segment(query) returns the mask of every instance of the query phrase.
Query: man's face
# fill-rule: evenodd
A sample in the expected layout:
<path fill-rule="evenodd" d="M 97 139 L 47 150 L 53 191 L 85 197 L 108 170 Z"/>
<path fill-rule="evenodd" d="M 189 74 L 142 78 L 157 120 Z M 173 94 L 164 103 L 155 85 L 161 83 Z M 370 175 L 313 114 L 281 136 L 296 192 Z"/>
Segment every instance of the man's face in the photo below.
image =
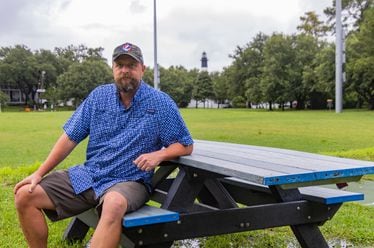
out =
<path fill-rule="evenodd" d="M 139 85 L 145 70 L 145 66 L 130 56 L 126 55 L 122 55 L 114 61 L 112 66 L 114 79 L 116 85 L 119 90 L 125 93 L 135 91 Z"/>

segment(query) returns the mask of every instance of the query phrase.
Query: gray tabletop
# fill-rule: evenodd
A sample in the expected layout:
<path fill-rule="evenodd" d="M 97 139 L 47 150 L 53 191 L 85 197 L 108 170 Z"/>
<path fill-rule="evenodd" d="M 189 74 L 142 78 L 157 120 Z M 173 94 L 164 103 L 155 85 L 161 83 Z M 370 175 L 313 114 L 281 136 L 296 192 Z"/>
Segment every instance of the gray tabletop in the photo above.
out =
<path fill-rule="evenodd" d="M 363 175 L 370 174 L 374 174 L 374 162 L 328 156 L 284 149 L 254 146 L 229 143 L 199 140 L 195 140 L 193 155 L 178 158 L 178 163 L 188 166 L 197 168 L 221 174 L 225 176 L 234 177 L 246 180 L 250 182 L 266 185 L 283 185 L 283 187 L 291 187 L 326 184 L 354 181 L 359 180 Z"/>

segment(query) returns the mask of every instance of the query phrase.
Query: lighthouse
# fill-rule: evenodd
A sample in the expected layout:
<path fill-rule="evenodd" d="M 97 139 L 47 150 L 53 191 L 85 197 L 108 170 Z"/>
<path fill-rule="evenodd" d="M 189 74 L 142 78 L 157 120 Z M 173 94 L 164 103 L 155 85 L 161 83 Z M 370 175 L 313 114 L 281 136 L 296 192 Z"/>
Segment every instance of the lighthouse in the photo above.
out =
<path fill-rule="evenodd" d="M 201 64 L 201 71 L 207 71 L 208 69 L 208 61 L 206 52 L 205 51 L 202 53 Z"/>

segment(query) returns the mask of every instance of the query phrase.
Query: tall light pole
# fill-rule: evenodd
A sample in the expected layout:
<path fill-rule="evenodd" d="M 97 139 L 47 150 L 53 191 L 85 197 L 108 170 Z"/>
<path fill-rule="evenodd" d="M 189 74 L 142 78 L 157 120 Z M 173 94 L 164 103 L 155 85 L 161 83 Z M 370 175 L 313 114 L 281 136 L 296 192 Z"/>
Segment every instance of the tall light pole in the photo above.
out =
<path fill-rule="evenodd" d="M 342 72 L 343 50 L 343 43 L 342 30 L 341 13 L 342 9 L 341 0 L 336 0 L 336 55 L 335 64 L 336 68 L 335 83 L 335 112 L 337 113 L 341 113 L 342 111 L 342 107 L 343 89 L 342 84 L 343 78 L 342 79 L 343 72 Z"/>
<path fill-rule="evenodd" d="M 154 87 L 155 89 L 159 89 L 159 75 L 157 57 L 157 24 L 156 7 L 156 0 L 154 0 Z"/>

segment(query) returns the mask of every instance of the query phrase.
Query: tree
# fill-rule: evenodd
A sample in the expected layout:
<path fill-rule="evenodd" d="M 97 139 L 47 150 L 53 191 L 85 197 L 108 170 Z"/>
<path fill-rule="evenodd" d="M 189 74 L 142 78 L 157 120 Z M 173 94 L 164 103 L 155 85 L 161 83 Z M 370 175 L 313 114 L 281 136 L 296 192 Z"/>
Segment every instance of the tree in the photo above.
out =
<path fill-rule="evenodd" d="M 301 109 L 305 109 L 305 103 L 312 88 L 315 83 L 316 85 L 316 77 L 312 76 L 315 68 L 316 67 L 315 60 L 316 55 L 319 49 L 318 42 L 317 38 L 311 35 L 307 34 L 300 34 L 293 37 L 293 41 L 294 59 L 290 66 L 288 91 L 290 100 L 296 100 L 297 102 L 296 108 Z"/>
<path fill-rule="evenodd" d="M 104 65 L 106 60 L 101 56 L 103 48 L 88 48 L 83 45 L 76 46 L 71 45 L 66 48 L 56 48 L 54 53 L 48 50 L 42 49 L 34 52 L 32 51 L 24 45 L 17 45 L 14 47 L 2 47 L 0 50 L 0 81 L 3 86 L 21 89 L 20 90 L 27 105 L 28 104 L 35 104 L 37 90 L 43 88 L 50 92 L 55 92 L 58 88 L 62 89 L 57 84 L 57 77 L 62 74 L 68 71 L 68 68 L 73 64 L 78 64 L 87 61 L 98 62 Z M 43 93 L 42 97 L 51 97 L 51 94 L 47 95 Z M 63 94 L 67 99 L 67 96 Z"/>
<path fill-rule="evenodd" d="M 51 86 L 56 86 L 56 84 L 57 76 L 63 73 L 67 68 L 65 68 L 61 65 L 59 60 L 58 57 L 54 53 L 49 50 L 40 49 L 40 50 L 35 51 L 34 55 L 38 64 L 39 70 L 40 71 L 45 71 L 45 77 L 44 79 L 45 83 L 44 88 L 48 88 Z"/>
<path fill-rule="evenodd" d="M 364 17 L 357 32 L 352 33 L 348 38 L 347 45 L 348 43 L 347 50 L 349 60 L 347 62 L 347 79 L 348 77 L 349 88 L 355 90 L 361 99 L 367 102 L 369 109 L 374 110 L 374 28 L 374 7 L 365 11 Z"/>
<path fill-rule="evenodd" d="M 364 18 L 364 11 L 374 6 L 374 0 L 342 0 L 342 19 L 343 25 L 348 31 L 352 31 L 357 29 Z M 330 23 L 330 30 L 335 31 L 335 24 L 336 6 L 335 8 L 336 1 L 334 0 L 332 2 L 332 7 L 325 8 L 324 12 L 328 18 L 328 23 Z"/>
<path fill-rule="evenodd" d="M 199 101 L 204 103 L 204 107 L 205 107 L 205 103 L 208 98 L 212 98 L 214 96 L 213 85 L 212 80 L 207 71 L 201 71 L 198 76 L 195 82 L 192 96 L 194 97 L 192 98 L 196 100 L 196 108 Z"/>
<path fill-rule="evenodd" d="M 228 78 L 225 72 L 225 68 L 223 73 L 217 73 L 219 72 L 212 73 L 211 77 L 212 79 L 213 85 L 214 99 L 217 103 L 217 108 L 219 108 L 221 103 L 222 104 L 226 102 L 225 101 L 229 98 L 228 95 L 228 86 L 227 81 L 228 83 Z"/>
<path fill-rule="evenodd" d="M 79 46 L 70 45 L 64 48 L 56 47 L 54 50 L 58 57 L 64 58 L 69 61 L 72 62 L 83 62 L 86 60 L 96 60 L 106 62 L 106 60 L 102 55 L 104 48 L 100 47 L 96 48 L 89 48 L 86 46 L 82 44 L 78 45 Z"/>
<path fill-rule="evenodd" d="M 167 69 L 160 68 L 160 89 L 170 95 L 176 103 L 177 103 L 178 107 L 187 107 L 192 97 L 192 80 L 189 76 L 187 69 L 182 66 L 172 66 Z"/>
<path fill-rule="evenodd" d="M 70 66 L 67 72 L 60 75 L 57 80 L 58 93 L 60 100 L 64 100 L 66 101 L 72 98 L 74 99 L 75 106 L 78 106 L 82 100 L 84 100 L 87 96 L 94 88 L 103 83 L 113 81 L 112 74 L 110 67 L 104 62 L 100 61 L 94 61 L 88 60 L 81 63 L 75 63 Z"/>
<path fill-rule="evenodd" d="M 9 100 L 10 100 L 8 95 L 4 93 L 4 92 L 0 90 L 0 112 L 2 112 L 2 106 L 6 105 Z"/>
<path fill-rule="evenodd" d="M 38 83 L 38 88 L 46 89 L 46 93 L 39 93 L 39 98 L 46 99 L 51 104 L 57 104 L 57 89 L 56 91 L 57 83 L 57 76 L 62 73 L 63 73 L 64 69 L 60 64 L 57 56 L 50 51 L 41 49 L 41 50 L 35 52 L 34 56 L 36 59 L 38 66 L 37 66 L 41 76 Z"/>
<path fill-rule="evenodd" d="M 335 45 L 331 43 L 324 43 L 320 48 L 319 52 L 315 56 L 313 64 L 315 64 L 315 67 L 312 73 L 305 73 L 304 75 L 305 81 L 315 80 L 315 84 L 313 84 L 311 89 L 311 93 L 319 92 L 325 94 L 329 98 L 333 98 L 335 93 Z"/>
<path fill-rule="evenodd" d="M 246 87 L 247 89 L 245 93 L 246 97 L 248 102 L 254 103 L 258 106 L 263 100 L 264 99 L 261 86 L 261 79 L 259 78 L 253 77 L 246 79 Z"/>
<path fill-rule="evenodd" d="M 2 83 L 20 89 L 25 98 L 26 104 L 32 102 L 35 96 L 38 85 L 40 78 L 41 73 L 40 68 L 36 59 L 30 49 L 23 45 L 16 45 L 15 47 L 3 48 L 1 53 L 5 57 L 1 57 L 2 62 L 0 68 L 0 74 L 2 74 Z"/>
<path fill-rule="evenodd" d="M 369 58 L 362 58 L 358 59 L 353 63 L 351 64 L 349 69 L 351 74 L 352 74 L 350 78 L 352 82 L 352 87 L 364 101 L 366 101 L 370 110 L 374 110 L 374 57 Z"/>
<path fill-rule="evenodd" d="M 324 22 L 319 20 L 318 16 L 314 11 L 310 11 L 305 13 L 305 16 L 300 17 L 301 24 L 297 26 L 297 29 L 303 34 L 310 35 L 317 38 L 320 38 L 324 36 L 328 30 L 328 26 L 324 24 Z"/>
<path fill-rule="evenodd" d="M 232 101 L 232 106 L 235 108 L 245 108 L 246 106 L 246 101 L 244 97 L 240 96 L 237 96 L 233 98 Z"/>
<path fill-rule="evenodd" d="M 153 87 L 154 87 L 154 73 L 153 68 L 146 67 L 146 69 L 142 79 L 143 81 Z"/>
<path fill-rule="evenodd" d="M 264 98 L 269 102 L 270 110 L 272 109 L 272 103 L 280 103 L 283 110 L 284 104 L 288 99 L 289 101 L 289 94 L 290 95 L 288 91 L 290 83 L 291 78 L 291 74 L 293 66 L 292 64 L 295 58 L 294 52 L 292 48 L 293 45 L 291 37 L 281 34 L 273 34 L 267 41 L 264 48 L 264 63 L 263 76 L 261 82 L 263 95 L 264 93 Z"/>
<path fill-rule="evenodd" d="M 264 48 L 266 43 L 268 39 L 268 36 L 262 33 L 258 33 L 253 39 L 253 40 L 242 47 L 237 47 L 233 55 L 229 56 L 234 59 L 233 63 L 227 71 L 231 73 L 226 73 L 226 75 L 230 77 L 228 86 L 229 94 L 231 99 L 236 96 L 241 96 L 245 97 L 246 87 L 246 80 L 250 78 L 260 78 L 263 72 L 264 54 Z"/>

